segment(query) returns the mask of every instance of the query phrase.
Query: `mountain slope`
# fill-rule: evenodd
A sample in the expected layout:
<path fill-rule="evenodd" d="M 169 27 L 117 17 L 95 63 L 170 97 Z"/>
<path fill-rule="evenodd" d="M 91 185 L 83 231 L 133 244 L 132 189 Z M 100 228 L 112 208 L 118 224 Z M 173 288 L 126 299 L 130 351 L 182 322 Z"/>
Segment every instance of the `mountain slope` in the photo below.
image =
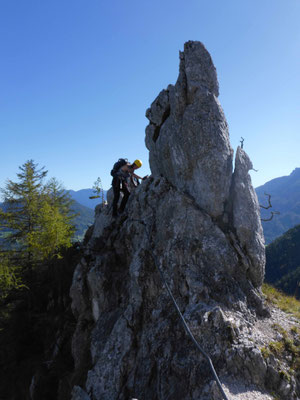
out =
<path fill-rule="evenodd" d="M 283 235 L 270 244 L 266 249 L 266 270 L 265 281 L 272 284 L 276 287 L 291 295 L 297 294 L 297 297 L 300 298 L 300 294 L 298 290 L 298 286 L 300 281 L 300 225 L 297 226 L 289 230 Z"/>
<path fill-rule="evenodd" d="M 76 229 L 75 236 L 74 240 L 82 240 L 86 231 L 89 226 L 93 224 L 94 220 L 94 211 L 87 207 L 74 200 L 74 204 L 72 205 L 72 209 L 77 215 L 74 220 L 75 225 Z"/>
<path fill-rule="evenodd" d="M 94 210 L 95 207 L 101 202 L 101 198 L 93 199 L 88 198 L 91 196 L 95 196 L 95 193 L 93 189 L 83 189 L 76 191 L 72 190 L 68 190 L 68 191 L 72 198 L 73 199 L 84 206 Z M 104 198 L 106 201 L 106 192 L 108 192 L 104 190 Z"/>
<path fill-rule="evenodd" d="M 274 179 L 257 188 L 256 191 L 260 205 L 267 205 L 267 199 L 264 193 L 267 193 L 271 195 L 271 200 L 272 208 L 268 210 L 261 209 L 262 218 L 270 218 L 270 211 L 279 211 L 281 215 L 275 215 L 271 221 L 263 222 L 263 226 L 266 243 L 270 243 L 289 229 L 300 223 L 300 168 L 296 168 L 289 176 L 285 176 Z"/>

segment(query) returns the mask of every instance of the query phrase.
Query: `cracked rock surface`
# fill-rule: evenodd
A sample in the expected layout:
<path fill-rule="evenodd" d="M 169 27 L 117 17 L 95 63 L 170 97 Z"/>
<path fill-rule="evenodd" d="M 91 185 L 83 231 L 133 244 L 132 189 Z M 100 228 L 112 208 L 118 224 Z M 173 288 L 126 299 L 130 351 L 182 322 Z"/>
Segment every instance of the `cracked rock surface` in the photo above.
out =
<path fill-rule="evenodd" d="M 287 379 L 278 373 L 281 367 L 275 360 L 272 365 L 262 356 L 258 325 L 268 324 L 271 315 L 264 303 L 260 288 L 263 280 L 265 259 L 263 233 L 261 228 L 259 206 L 248 172 L 252 167 L 250 159 L 243 149 L 237 149 L 235 169 L 232 173 L 233 152 L 230 146 L 227 123 L 218 100 L 218 85 L 215 68 L 208 52 L 200 42 L 187 42 L 180 56 L 180 70 L 177 82 L 161 92 L 146 113 L 149 120 L 146 137 L 152 175 L 131 194 L 124 214 L 112 220 L 110 205 L 96 208 L 95 222 L 85 238 L 85 253 L 75 272 L 71 289 L 72 309 L 78 321 L 73 339 L 73 356 L 76 370 L 86 373 L 85 385 L 73 387 L 72 400 L 156 399 L 217 400 L 221 398 L 206 361 L 186 334 L 162 281 L 157 266 L 159 266 L 195 338 L 210 356 L 230 399 L 271 399 L 270 393 L 274 392 L 283 400 L 298 399 L 299 386 L 295 378 Z M 89 364 L 85 359 L 88 350 Z"/>
<path fill-rule="evenodd" d="M 167 89 L 161 92 L 147 111 L 146 115 L 150 122 L 146 129 L 146 145 L 150 152 L 149 158 L 151 170 L 154 176 L 162 175 L 182 191 L 186 191 L 195 198 L 197 204 L 215 218 L 224 212 L 224 203 L 228 197 L 231 180 L 233 151 L 229 143 L 228 126 L 222 109 L 218 100 L 218 82 L 215 68 L 209 54 L 202 44 L 198 42 L 187 42 L 184 47 L 184 52 L 180 53 L 180 70 L 178 79 L 175 85 L 169 85 Z"/>

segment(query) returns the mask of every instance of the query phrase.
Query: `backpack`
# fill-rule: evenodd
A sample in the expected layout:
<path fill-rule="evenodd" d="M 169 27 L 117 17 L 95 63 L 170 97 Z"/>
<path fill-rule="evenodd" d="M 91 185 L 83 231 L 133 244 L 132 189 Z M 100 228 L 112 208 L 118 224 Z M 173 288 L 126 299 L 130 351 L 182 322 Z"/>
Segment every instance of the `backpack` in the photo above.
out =
<path fill-rule="evenodd" d="M 128 159 L 126 159 L 120 158 L 114 165 L 112 170 L 111 171 L 111 176 L 113 176 L 114 177 L 121 167 L 127 164 L 128 163 Z"/>

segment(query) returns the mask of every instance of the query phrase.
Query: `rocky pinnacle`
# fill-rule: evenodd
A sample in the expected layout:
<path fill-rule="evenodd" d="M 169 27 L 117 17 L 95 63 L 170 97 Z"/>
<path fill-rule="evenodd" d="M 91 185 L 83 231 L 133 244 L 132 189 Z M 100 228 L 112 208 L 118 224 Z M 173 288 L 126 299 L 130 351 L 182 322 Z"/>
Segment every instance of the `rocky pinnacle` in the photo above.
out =
<path fill-rule="evenodd" d="M 249 174 L 252 164 L 244 149 L 238 148 L 233 172 L 233 152 L 229 140 L 228 126 L 218 99 L 219 90 L 216 71 L 210 56 L 202 43 L 189 41 L 180 55 L 179 77 L 176 83 L 161 91 L 146 113 L 149 123 L 146 129 L 146 139 L 152 175 L 131 193 L 124 214 L 114 219 L 111 215 L 111 195 L 108 194 L 108 206 L 96 208 L 95 223 L 88 231 L 85 238 L 84 256 L 76 268 L 71 289 L 72 309 L 77 322 L 72 341 L 72 350 L 75 371 L 73 382 L 72 400 L 125 400 L 129 399 L 150 400 L 160 399 L 185 400 L 219 400 L 220 396 L 206 361 L 197 350 L 183 328 L 158 271 L 159 266 L 194 337 L 210 356 L 227 392 L 233 384 L 248 397 L 227 396 L 231 399 L 270 399 L 265 390 L 271 390 L 284 400 L 295 399 L 295 380 L 279 385 L 281 367 L 274 360 L 268 365 L 260 350 L 260 344 L 251 337 L 257 319 L 267 319 L 269 315 L 260 290 L 264 274 L 265 254 L 259 207 Z M 251 385 L 253 396 L 245 389 Z"/>

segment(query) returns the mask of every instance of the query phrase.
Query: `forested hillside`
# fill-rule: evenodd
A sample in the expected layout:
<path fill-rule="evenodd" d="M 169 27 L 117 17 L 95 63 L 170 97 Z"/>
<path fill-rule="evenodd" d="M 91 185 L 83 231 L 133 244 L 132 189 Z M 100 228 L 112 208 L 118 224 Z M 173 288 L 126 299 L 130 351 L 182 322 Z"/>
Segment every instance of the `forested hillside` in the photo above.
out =
<path fill-rule="evenodd" d="M 300 282 L 300 225 L 297 226 L 289 230 L 283 235 L 266 247 L 266 270 L 265 281 L 271 284 L 289 294 L 295 295 L 300 299 L 300 290 L 299 286 Z"/>
<path fill-rule="evenodd" d="M 74 217 L 74 222 L 76 230 L 74 236 L 74 240 L 82 240 L 86 231 L 89 226 L 93 224 L 94 220 L 94 211 L 91 209 L 81 204 L 76 201 L 75 200 L 72 206 L 72 210 L 77 214 L 75 218 Z"/>
<path fill-rule="evenodd" d="M 31 273 L 30 280 L 26 280 L 26 287 L 11 291 L 8 297 L 4 299 L 0 297 L 0 368 L 1 372 L 0 387 L 0 400 L 7 400 L 48 400 L 57 399 L 57 391 L 59 386 L 62 395 L 61 399 L 70 399 L 70 382 L 79 383 L 80 377 L 71 375 L 75 365 L 71 355 L 71 340 L 75 327 L 74 317 L 70 308 L 71 300 L 69 294 L 69 290 L 72 280 L 74 269 L 81 256 L 80 246 L 75 245 L 63 251 L 62 258 L 49 260 Z M 39 394 L 35 397 L 31 396 L 29 391 L 33 389 Z M 49 362 L 51 356 L 55 358 Z"/>

